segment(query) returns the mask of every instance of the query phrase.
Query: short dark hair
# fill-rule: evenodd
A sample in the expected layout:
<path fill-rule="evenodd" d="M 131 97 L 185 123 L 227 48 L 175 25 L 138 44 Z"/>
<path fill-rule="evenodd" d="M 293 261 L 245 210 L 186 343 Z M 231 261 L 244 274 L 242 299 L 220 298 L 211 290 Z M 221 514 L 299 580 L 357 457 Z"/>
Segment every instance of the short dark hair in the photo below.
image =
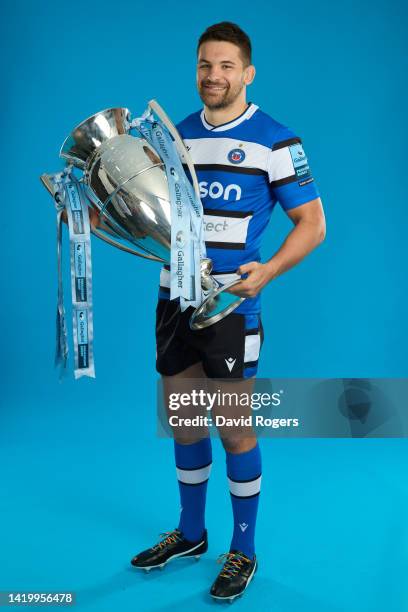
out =
<path fill-rule="evenodd" d="M 197 47 L 197 54 L 198 54 L 200 46 L 207 41 L 223 41 L 232 43 L 239 47 L 244 64 L 249 65 L 252 63 L 252 48 L 249 36 L 235 23 L 224 21 L 208 27 L 200 36 Z"/>

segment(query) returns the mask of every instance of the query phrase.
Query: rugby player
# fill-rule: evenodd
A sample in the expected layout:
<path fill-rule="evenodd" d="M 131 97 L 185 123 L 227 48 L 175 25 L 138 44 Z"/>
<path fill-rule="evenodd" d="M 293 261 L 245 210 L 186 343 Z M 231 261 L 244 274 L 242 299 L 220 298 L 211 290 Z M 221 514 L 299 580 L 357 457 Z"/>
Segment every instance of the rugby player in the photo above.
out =
<path fill-rule="evenodd" d="M 255 75 L 249 36 L 236 24 L 224 21 L 207 28 L 198 41 L 197 56 L 197 88 L 204 107 L 184 119 L 177 127 L 193 159 L 199 183 L 204 212 L 206 250 L 213 263 L 213 275 L 224 283 L 234 278 L 243 278 L 231 291 L 245 299 L 234 312 L 214 325 L 198 331 L 192 331 L 189 326 L 192 307 L 181 313 L 178 302 L 169 300 L 170 272 L 165 266 L 161 272 L 156 328 L 157 354 L 157 370 L 163 377 L 169 391 L 179 378 L 238 380 L 252 379 L 256 375 L 260 350 L 263 340 L 260 293 L 265 285 L 298 263 L 323 241 L 325 234 L 325 220 L 321 200 L 300 139 L 296 133 L 247 100 L 247 87 L 253 82 Z M 247 588 L 257 568 L 255 549 L 255 530 L 261 482 L 261 452 L 255 436 L 242 437 L 225 435 L 221 438 L 225 450 L 227 478 L 233 510 L 233 531 L 229 549 L 221 558 L 224 563 L 209 592 L 214 598 L 233 600 Z M 206 490 L 212 463 L 211 442 L 209 436 L 181 441 L 175 434 L 174 446 L 176 470 L 182 510 L 177 528 L 164 533 L 160 541 L 131 560 L 132 566 L 146 570 L 163 566 L 172 559 L 189 556 L 199 558 L 208 548 L 205 521 Z M 261 237 L 278 202 L 293 223 L 293 227 L 278 250 L 265 263 L 260 260 Z M 274 96 L 280 92 L 274 87 Z"/>

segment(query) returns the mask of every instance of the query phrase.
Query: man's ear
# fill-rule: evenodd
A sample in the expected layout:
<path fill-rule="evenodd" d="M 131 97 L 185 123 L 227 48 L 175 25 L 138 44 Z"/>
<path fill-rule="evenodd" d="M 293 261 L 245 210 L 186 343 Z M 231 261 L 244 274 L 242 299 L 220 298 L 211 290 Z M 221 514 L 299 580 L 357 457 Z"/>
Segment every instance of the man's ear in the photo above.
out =
<path fill-rule="evenodd" d="M 245 70 L 244 82 L 246 85 L 250 85 L 253 81 L 255 77 L 256 72 L 255 67 L 254 65 L 249 65 Z"/>

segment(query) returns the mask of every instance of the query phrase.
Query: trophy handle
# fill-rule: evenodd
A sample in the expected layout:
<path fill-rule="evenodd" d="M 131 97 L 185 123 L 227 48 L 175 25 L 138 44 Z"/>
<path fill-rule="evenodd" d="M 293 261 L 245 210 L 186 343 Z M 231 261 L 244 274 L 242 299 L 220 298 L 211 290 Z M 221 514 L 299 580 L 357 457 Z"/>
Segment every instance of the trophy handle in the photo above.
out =
<path fill-rule="evenodd" d="M 166 263 L 161 259 L 153 255 L 143 253 L 134 249 L 127 247 L 107 236 L 99 230 L 91 226 L 91 232 L 99 238 L 113 246 L 121 250 L 134 255 L 144 258 L 162 263 Z"/>
<path fill-rule="evenodd" d="M 50 177 L 51 176 L 44 173 L 40 177 L 40 179 L 43 185 L 48 191 L 53 198 L 55 194 L 55 190 L 51 181 Z"/>
<path fill-rule="evenodd" d="M 55 175 L 56 177 L 56 173 L 52 174 L 47 174 L 45 173 L 40 176 L 40 179 L 43 185 L 47 190 L 53 199 L 59 204 L 58 191 L 52 181 L 52 179 Z"/>
<path fill-rule="evenodd" d="M 183 154 L 192 178 L 194 189 L 198 198 L 200 199 L 200 191 L 197 177 L 191 156 L 178 132 L 176 127 L 156 100 L 153 99 L 148 102 L 148 106 L 156 113 L 166 126 L 173 137 L 179 149 L 179 152 Z"/>
<path fill-rule="evenodd" d="M 189 321 L 190 329 L 195 330 L 206 328 L 216 323 L 221 320 L 236 309 L 245 299 L 230 293 L 227 290 L 242 280 L 242 278 L 238 278 L 211 291 L 200 305 L 193 313 Z M 221 310 L 218 308 L 217 300 L 224 300 Z M 215 313 L 211 314 L 215 309 Z"/>

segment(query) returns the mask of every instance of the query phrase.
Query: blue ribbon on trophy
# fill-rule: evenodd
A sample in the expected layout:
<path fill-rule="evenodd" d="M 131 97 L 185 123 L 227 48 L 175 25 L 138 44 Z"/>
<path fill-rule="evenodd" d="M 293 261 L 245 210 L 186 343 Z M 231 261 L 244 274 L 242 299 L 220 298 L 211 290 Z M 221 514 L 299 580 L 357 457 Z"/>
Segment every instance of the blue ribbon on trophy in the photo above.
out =
<path fill-rule="evenodd" d="M 68 352 L 68 345 L 62 270 L 62 216 L 64 209 L 67 214 L 69 233 L 72 307 L 72 328 L 74 352 L 74 375 L 76 379 L 84 376 L 95 377 L 93 349 L 92 270 L 90 228 L 88 206 L 82 186 L 72 172 L 72 166 L 68 165 L 63 172 L 48 176 L 49 183 L 47 188 L 53 193 L 57 212 L 57 256 L 58 280 L 55 365 L 61 364 L 61 376 L 67 366 Z"/>
<path fill-rule="evenodd" d="M 62 278 L 62 213 L 66 210 L 69 230 L 72 304 L 72 327 L 74 350 L 74 378 L 84 376 L 95 377 L 93 350 L 94 339 L 92 297 L 91 232 L 114 247 L 140 257 L 170 265 L 170 299 L 179 299 L 182 311 L 191 305 L 195 309 L 190 319 L 190 327 L 194 330 L 212 325 L 232 312 L 243 300 L 227 291 L 237 280 L 224 285 L 211 276 L 212 262 L 206 256 L 203 225 L 203 213 L 197 178 L 191 158 L 177 130 L 158 103 L 152 99 L 143 115 L 131 121 L 130 112 L 125 108 L 111 108 L 90 117 L 77 126 L 65 140 L 59 155 L 68 163 L 63 171 L 55 174 L 43 174 L 40 179 L 56 201 L 57 217 L 58 301 L 57 308 L 57 338 L 56 361 L 64 369 L 67 363 L 68 347 Z M 99 224 L 90 226 L 89 207 L 98 215 Z M 190 173 L 191 183 L 185 172 L 182 161 L 186 163 Z M 130 131 L 136 127 L 139 136 L 130 135 Z M 83 172 L 79 179 L 75 174 L 76 168 Z"/>
<path fill-rule="evenodd" d="M 186 176 L 176 145 L 167 128 L 159 118 L 155 118 L 150 106 L 141 117 L 133 120 L 130 125 L 137 128 L 146 140 L 156 149 L 164 163 L 169 186 L 171 206 L 171 249 L 170 272 L 170 300 L 180 298 L 180 305 L 182 312 L 189 306 L 198 307 L 202 301 L 202 289 L 200 271 L 202 259 L 206 257 L 206 252 L 203 234 L 203 209 L 201 201 Z"/>

